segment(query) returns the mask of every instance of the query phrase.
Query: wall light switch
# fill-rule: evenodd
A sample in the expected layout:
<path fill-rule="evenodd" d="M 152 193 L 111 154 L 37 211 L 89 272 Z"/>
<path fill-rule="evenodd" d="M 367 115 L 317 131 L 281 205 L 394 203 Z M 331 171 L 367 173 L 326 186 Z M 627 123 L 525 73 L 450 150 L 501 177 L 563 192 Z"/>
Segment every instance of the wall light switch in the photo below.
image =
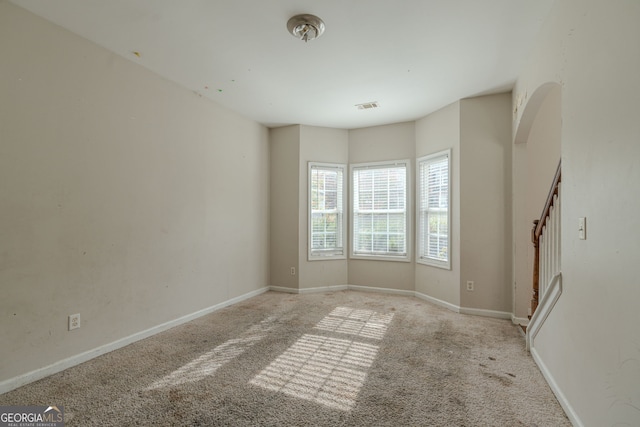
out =
<path fill-rule="evenodd" d="M 579 240 L 586 240 L 586 218 L 584 217 L 580 217 L 578 223 Z"/>

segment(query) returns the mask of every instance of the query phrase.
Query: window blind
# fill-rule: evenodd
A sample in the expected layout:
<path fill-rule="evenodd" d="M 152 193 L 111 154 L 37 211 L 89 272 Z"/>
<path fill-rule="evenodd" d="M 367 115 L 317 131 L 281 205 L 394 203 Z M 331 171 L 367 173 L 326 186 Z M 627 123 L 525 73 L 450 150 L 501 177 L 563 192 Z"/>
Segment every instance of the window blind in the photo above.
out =
<path fill-rule="evenodd" d="M 344 255 L 344 215 L 343 211 L 344 195 L 344 165 L 334 165 L 310 164 L 310 172 L 309 177 L 310 187 L 309 191 L 310 199 L 310 214 L 309 251 L 310 257 L 322 257 Z"/>
<path fill-rule="evenodd" d="M 418 170 L 418 259 L 431 264 L 449 267 L 449 249 L 450 237 L 449 214 L 449 196 L 450 192 L 449 179 L 449 151 L 418 159 Z"/>
<path fill-rule="evenodd" d="M 401 164 L 371 165 L 354 166 L 352 170 L 353 194 L 353 255 L 402 256 L 407 256 L 407 166 L 405 162 Z"/>

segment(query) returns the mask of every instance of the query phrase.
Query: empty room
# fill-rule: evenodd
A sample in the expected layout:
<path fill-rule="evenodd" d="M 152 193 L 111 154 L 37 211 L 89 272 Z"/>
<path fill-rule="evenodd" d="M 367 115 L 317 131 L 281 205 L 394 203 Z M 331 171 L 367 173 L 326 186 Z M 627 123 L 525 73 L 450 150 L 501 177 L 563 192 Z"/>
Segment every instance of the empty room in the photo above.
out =
<path fill-rule="evenodd" d="M 640 228 L 640 4 L 637 0 L 410 0 L 406 1 L 210 0 L 0 0 L 0 425 L 86 426 L 97 425 L 612 426 L 640 426 L 640 285 L 637 272 L 640 242 L 631 232 Z"/>

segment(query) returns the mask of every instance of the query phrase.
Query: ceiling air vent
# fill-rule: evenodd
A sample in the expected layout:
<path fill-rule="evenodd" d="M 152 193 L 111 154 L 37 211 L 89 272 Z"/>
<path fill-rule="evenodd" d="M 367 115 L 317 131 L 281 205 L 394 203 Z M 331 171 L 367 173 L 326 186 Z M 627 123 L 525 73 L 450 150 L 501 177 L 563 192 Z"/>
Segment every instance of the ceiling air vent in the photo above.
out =
<path fill-rule="evenodd" d="M 376 101 L 374 102 L 370 102 L 361 104 L 357 104 L 356 106 L 358 110 L 365 110 L 369 109 L 378 108 L 379 107 L 379 103 Z"/>

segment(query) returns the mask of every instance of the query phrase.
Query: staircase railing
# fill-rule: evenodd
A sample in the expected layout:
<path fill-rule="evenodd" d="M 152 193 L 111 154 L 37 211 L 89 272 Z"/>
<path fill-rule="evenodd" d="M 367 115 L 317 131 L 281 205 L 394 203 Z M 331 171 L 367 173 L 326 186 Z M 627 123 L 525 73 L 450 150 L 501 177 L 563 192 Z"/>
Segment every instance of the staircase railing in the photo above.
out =
<path fill-rule="evenodd" d="M 554 179 L 541 216 L 539 220 L 534 220 L 534 225 L 532 229 L 532 239 L 534 247 L 533 292 L 533 296 L 531 302 L 531 314 L 534 314 L 538 306 L 540 299 L 544 297 L 548 287 L 552 280 L 561 270 L 560 243 L 560 225 L 561 201 L 560 197 L 561 169 L 561 163 L 559 163 L 555 174 Z"/>

